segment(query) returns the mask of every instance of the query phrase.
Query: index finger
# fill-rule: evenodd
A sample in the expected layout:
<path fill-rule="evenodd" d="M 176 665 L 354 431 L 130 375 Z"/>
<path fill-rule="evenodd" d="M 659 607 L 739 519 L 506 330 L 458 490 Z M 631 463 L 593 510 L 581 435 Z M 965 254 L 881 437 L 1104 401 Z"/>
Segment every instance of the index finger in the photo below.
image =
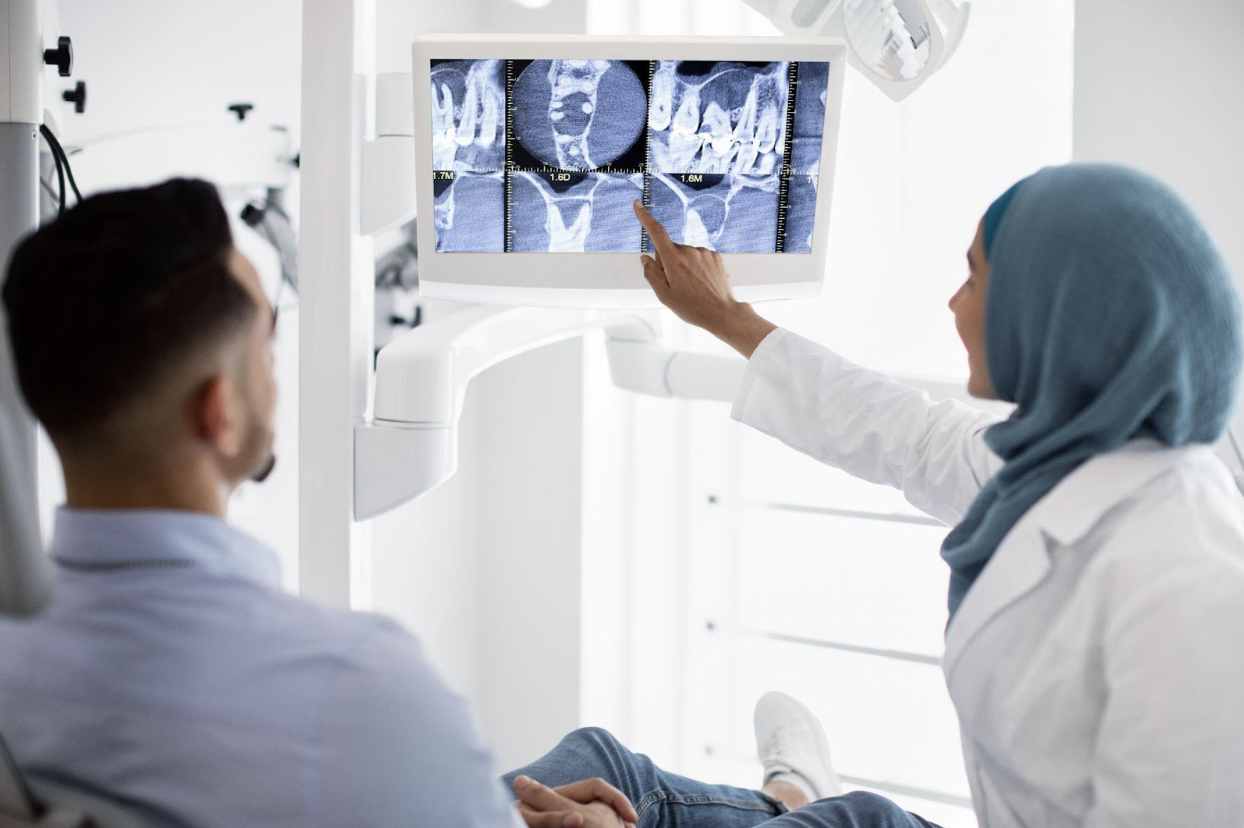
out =
<path fill-rule="evenodd" d="M 636 200 L 634 204 L 634 210 L 642 226 L 652 239 L 659 254 L 666 255 L 672 253 L 677 246 L 670 237 L 662 224 L 646 210 L 640 201 Z"/>
<path fill-rule="evenodd" d="M 552 789 L 525 776 L 520 776 L 515 779 L 512 788 L 522 803 L 538 811 L 546 812 L 551 811 L 573 811 L 578 803 L 558 793 Z"/>

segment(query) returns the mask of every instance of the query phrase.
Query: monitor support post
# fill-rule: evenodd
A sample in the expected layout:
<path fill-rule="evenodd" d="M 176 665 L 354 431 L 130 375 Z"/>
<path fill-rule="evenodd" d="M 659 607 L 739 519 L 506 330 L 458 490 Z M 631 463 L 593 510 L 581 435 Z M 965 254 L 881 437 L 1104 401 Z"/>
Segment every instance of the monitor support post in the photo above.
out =
<path fill-rule="evenodd" d="M 39 183 L 38 127 L 43 121 L 41 94 L 43 59 L 38 0 L 0 0 L 0 55 L 10 63 L 0 87 L 0 265 L 4 267 L 18 241 L 37 227 Z M 52 571 L 41 542 L 36 498 L 35 425 L 20 395 L 10 352 L 6 318 L 0 310 L 0 612 L 23 615 L 39 611 L 51 595 Z"/>

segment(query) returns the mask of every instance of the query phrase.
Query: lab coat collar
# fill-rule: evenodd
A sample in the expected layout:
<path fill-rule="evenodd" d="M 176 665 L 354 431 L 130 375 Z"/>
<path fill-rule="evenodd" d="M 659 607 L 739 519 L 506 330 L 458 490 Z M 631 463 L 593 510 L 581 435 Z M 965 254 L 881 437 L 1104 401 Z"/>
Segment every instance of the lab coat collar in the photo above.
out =
<path fill-rule="evenodd" d="M 1199 445 L 1173 449 L 1153 439 L 1136 439 L 1116 451 L 1093 458 L 1070 475 L 1032 508 L 1042 523 L 1042 530 L 1053 540 L 1062 545 L 1073 544 L 1085 536 L 1108 510 L 1177 464 L 1203 454 L 1212 456 L 1212 448 Z"/>
<path fill-rule="evenodd" d="M 88 510 L 63 507 L 57 510 L 50 552 L 54 560 L 64 568 L 105 573 L 164 567 L 188 566 L 217 575 L 241 578 L 279 590 L 281 581 L 279 560 L 273 551 L 255 539 L 211 515 L 186 511 L 129 509 Z"/>
<path fill-rule="evenodd" d="M 1072 545 L 1082 539 L 1108 511 L 1180 462 L 1214 460 L 1211 447 L 1193 446 L 1172 449 L 1152 439 L 1137 439 L 1111 453 L 1095 456 L 1069 475 L 1025 514 L 1006 536 L 966 596 L 947 629 L 944 664 L 948 679 L 967 645 L 986 623 L 1039 585 L 1051 569 L 1050 555 L 1055 548 Z"/>

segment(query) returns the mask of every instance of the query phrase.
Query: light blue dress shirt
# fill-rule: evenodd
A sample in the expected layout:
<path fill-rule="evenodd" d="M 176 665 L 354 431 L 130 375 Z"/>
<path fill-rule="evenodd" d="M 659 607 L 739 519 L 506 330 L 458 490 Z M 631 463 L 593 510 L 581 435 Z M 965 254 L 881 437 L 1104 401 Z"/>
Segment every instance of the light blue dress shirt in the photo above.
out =
<path fill-rule="evenodd" d="M 282 592 L 275 553 L 211 516 L 171 511 L 62 511 L 57 515 L 51 552 L 59 567 L 58 589 L 49 610 L 31 621 L 0 620 L 0 732 L 27 771 L 102 791 L 140 808 L 155 824 L 229 828 L 381 826 L 399 828 L 512 828 L 518 820 L 496 778 L 493 763 L 467 704 L 444 686 L 412 638 L 395 624 L 377 616 L 327 608 Z"/>

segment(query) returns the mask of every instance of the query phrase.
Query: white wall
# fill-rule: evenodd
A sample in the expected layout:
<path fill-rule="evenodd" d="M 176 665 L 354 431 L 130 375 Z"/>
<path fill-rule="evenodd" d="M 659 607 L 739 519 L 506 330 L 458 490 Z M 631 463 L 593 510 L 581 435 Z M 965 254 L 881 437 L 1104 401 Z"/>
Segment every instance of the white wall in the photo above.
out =
<path fill-rule="evenodd" d="M 1122 162 L 1146 169 L 1171 185 L 1186 198 L 1208 226 L 1240 282 L 1244 286 L 1244 154 L 1240 147 L 1244 129 L 1244 49 L 1239 48 L 1244 26 L 1244 4 L 1237 0 L 1077 0 L 1074 153 L 1076 160 Z"/>
<path fill-rule="evenodd" d="M 1175 188 L 1200 216 L 1223 253 L 1240 289 L 1244 290 L 1244 155 L 1240 148 L 1244 128 L 1244 51 L 1238 44 L 1244 28 L 1244 4 L 1238 0 L 1187 0 L 1177 4 L 1155 0 L 1077 0 L 1074 152 L 1075 160 L 1122 162 L 1149 171 Z M 1238 471 L 1238 462 L 1222 444 L 1218 452 Z M 1244 405 L 1235 416 L 1237 434 L 1244 426 Z"/>

